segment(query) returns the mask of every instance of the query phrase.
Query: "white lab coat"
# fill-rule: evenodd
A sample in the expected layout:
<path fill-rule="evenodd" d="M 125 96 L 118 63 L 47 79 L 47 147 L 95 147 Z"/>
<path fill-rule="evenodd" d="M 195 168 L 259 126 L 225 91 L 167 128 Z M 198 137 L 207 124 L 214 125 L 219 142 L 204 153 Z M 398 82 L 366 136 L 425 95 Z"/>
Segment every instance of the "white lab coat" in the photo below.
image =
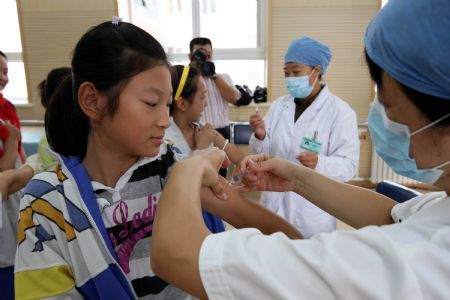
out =
<path fill-rule="evenodd" d="M 203 285 L 210 299 L 349 299 L 394 299 L 450 299 L 450 286 L 448 282 L 450 271 L 450 198 L 444 192 L 422 195 L 394 207 L 391 212 L 395 224 L 383 226 L 368 226 L 359 230 L 337 231 L 327 234 L 320 234 L 308 240 L 290 240 L 284 234 L 278 233 L 267 236 L 255 229 L 244 229 L 225 232 L 208 236 L 202 243 L 199 258 L 199 270 Z"/>
<path fill-rule="evenodd" d="M 271 106 L 264 118 L 266 129 L 266 135 L 264 140 L 258 140 L 253 134 L 250 140 L 250 147 L 253 153 L 265 153 L 284 158 L 296 163 L 301 164 L 295 157 L 304 150 L 299 147 L 304 137 L 313 138 L 317 130 L 317 136 L 316 140 L 322 143 L 317 165 L 315 171 L 341 181 L 347 181 L 354 177 L 358 168 L 359 156 L 359 141 L 356 115 L 349 105 L 338 97 L 330 93 L 328 87 L 324 86 L 315 100 L 294 123 L 295 104 L 292 96 L 288 95 L 279 98 Z M 308 238 L 319 232 L 330 232 L 336 228 L 336 219 L 320 209 L 302 197 L 292 192 L 283 193 L 271 192 L 262 192 L 261 202 L 264 206 L 282 216 L 303 233 L 304 237 Z"/>

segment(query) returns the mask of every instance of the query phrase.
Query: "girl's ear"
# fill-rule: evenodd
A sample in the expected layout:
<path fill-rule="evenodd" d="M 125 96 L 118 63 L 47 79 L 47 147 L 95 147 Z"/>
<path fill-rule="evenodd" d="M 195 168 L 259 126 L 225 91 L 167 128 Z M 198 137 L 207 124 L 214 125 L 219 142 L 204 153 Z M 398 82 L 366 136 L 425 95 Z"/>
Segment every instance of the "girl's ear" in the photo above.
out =
<path fill-rule="evenodd" d="M 106 96 L 99 93 L 95 86 L 92 82 L 85 82 L 80 85 L 78 92 L 78 100 L 80 107 L 85 114 L 91 119 L 95 121 L 99 120 L 102 115 L 103 109 L 106 103 Z"/>
<path fill-rule="evenodd" d="M 188 103 L 183 97 L 180 97 L 176 102 L 177 109 L 183 112 L 185 112 L 187 110 L 188 106 L 187 107 Z"/>

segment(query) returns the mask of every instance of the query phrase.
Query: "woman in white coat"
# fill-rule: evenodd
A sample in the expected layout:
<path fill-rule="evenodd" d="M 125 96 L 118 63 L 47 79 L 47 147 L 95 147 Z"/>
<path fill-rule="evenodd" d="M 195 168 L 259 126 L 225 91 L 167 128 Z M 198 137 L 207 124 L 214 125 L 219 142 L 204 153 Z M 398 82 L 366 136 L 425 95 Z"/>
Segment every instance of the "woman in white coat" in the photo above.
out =
<path fill-rule="evenodd" d="M 250 147 L 253 153 L 267 153 L 271 155 L 281 157 L 313 169 L 320 173 L 340 181 L 348 181 L 356 175 L 359 159 L 359 143 L 356 114 L 346 102 L 331 93 L 326 85 L 322 84 L 321 80 L 331 59 L 331 51 L 327 46 L 320 42 L 307 37 L 303 37 L 292 42 L 286 51 L 284 69 L 286 86 L 290 94 L 278 98 L 271 106 L 263 120 L 258 112 L 250 116 L 250 125 L 254 133 L 250 140 Z M 336 219 L 296 193 L 290 192 L 281 193 L 273 192 L 262 192 L 261 201 L 264 206 L 282 216 L 297 228 L 307 238 L 321 232 L 330 232 L 336 228 Z"/>
<path fill-rule="evenodd" d="M 399 204 L 376 192 L 337 182 L 292 162 L 262 154 L 251 157 L 256 164 L 245 159 L 240 172 L 248 171 L 247 167 L 258 176 L 245 176 L 246 186 L 264 190 L 295 190 L 340 219 L 358 229 L 318 235 L 308 240 L 289 240 L 280 234 L 264 235 L 253 229 L 235 230 L 213 235 L 207 231 L 199 216 L 200 207 L 199 192 L 189 198 L 183 197 L 197 185 L 210 185 L 219 193 L 215 170 L 201 172 L 200 165 L 207 160 L 187 161 L 174 169 L 161 198 L 154 225 L 154 244 L 158 246 L 152 256 L 155 274 L 199 297 L 217 299 L 449 299 L 450 253 L 450 118 L 450 38 L 448 31 L 450 24 L 450 0 L 390 0 L 368 26 L 365 39 L 365 47 L 370 73 L 377 85 L 379 98 L 371 108 L 368 123 L 376 151 L 396 172 L 416 180 L 433 184 L 443 191 L 429 193 Z M 212 164 L 216 169 L 221 160 L 217 158 Z M 178 227 L 171 223 L 172 218 L 178 220 Z M 197 179 L 193 175 L 192 168 L 197 169 Z M 178 186 L 182 180 L 186 190 Z"/>

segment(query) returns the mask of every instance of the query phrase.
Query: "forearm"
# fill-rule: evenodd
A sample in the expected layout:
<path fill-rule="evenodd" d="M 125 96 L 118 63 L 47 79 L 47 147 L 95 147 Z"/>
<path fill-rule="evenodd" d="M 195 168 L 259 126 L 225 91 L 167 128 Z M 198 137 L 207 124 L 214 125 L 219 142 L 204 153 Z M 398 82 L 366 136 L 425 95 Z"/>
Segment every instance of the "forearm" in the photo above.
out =
<path fill-rule="evenodd" d="M 10 172 L 12 180 L 9 186 L 8 191 L 9 194 L 12 194 L 24 188 L 34 175 L 34 172 L 32 168 L 26 165 L 25 165 L 18 169 L 13 169 L 5 171 L 6 174 L 6 172 Z"/>
<path fill-rule="evenodd" d="M 251 201 L 230 187 L 226 186 L 227 193 L 228 197 L 227 201 L 208 200 L 209 197 L 215 198 L 209 190 L 204 190 L 202 194 L 202 200 L 203 208 L 212 213 L 220 217 L 228 223 L 237 228 L 256 228 L 265 234 L 271 234 L 277 232 L 282 232 L 292 239 L 299 239 L 303 238 L 296 228 L 290 224 L 284 219 L 255 202 Z"/>
<path fill-rule="evenodd" d="M 197 296 L 206 297 L 201 281 L 198 266 L 198 256 L 202 242 L 210 233 L 204 223 L 201 212 L 200 197 L 200 189 L 202 178 L 202 169 L 193 165 L 188 161 L 183 161 L 176 164 L 160 198 L 153 227 L 151 258 L 153 272 L 162 278 L 188 292 Z"/>
<path fill-rule="evenodd" d="M 237 228 L 257 228 L 263 233 L 269 235 L 277 232 L 281 232 L 292 239 L 302 239 L 303 237 L 301 233 L 293 226 L 283 218 L 265 208 L 259 204 L 251 201 L 242 196 L 241 197 L 243 202 L 240 208 L 229 215 L 226 221 Z"/>
<path fill-rule="evenodd" d="M 296 168 L 296 185 L 294 191 L 333 216 L 355 228 L 359 228 L 370 225 L 383 225 L 392 223 L 391 210 L 396 202 L 380 194 L 358 187 L 338 182 L 306 168 Z"/>
<path fill-rule="evenodd" d="M 11 141 L 7 140 L 4 145 L 4 148 L 3 155 L 0 160 L 0 170 L 2 171 L 10 169 L 14 169 L 18 153 L 17 148 L 18 150 L 18 142 L 14 141 Z"/>
<path fill-rule="evenodd" d="M 234 104 L 240 97 L 240 93 L 226 82 L 221 76 L 222 75 L 217 75 L 216 79 L 214 81 L 222 96 L 226 101 L 232 104 Z"/>
<path fill-rule="evenodd" d="M 221 134 L 217 134 L 214 139 L 214 145 L 219 148 L 224 150 L 225 151 L 227 156 L 231 161 L 233 163 L 237 165 L 238 165 L 245 156 L 243 152 L 236 146 L 234 144 L 226 143 L 225 139 Z"/>

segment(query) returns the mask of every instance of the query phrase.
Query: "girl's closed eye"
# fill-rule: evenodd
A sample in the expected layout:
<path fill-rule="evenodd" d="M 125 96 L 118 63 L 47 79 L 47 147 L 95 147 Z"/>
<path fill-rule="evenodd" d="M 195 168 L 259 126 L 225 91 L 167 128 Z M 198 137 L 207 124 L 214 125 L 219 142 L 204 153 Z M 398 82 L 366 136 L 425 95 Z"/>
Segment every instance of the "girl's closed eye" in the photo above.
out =
<path fill-rule="evenodd" d="M 154 101 L 144 100 L 143 101 L 147 106 L 152 107 L 152 108 L 157 106 L 158 105 L 158 101 Z"/>

